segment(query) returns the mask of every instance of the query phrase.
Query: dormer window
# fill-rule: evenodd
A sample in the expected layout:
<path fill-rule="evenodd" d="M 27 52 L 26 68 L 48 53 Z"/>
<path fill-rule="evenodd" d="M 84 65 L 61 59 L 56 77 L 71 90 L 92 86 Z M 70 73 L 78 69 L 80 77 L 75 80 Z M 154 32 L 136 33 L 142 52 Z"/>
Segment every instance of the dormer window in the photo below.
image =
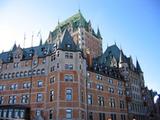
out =
<path fill-rule="evenodd" d="M 33 65 L 37 65 L 38 61 L 36 60 L 34 60 L 33 63 Z"/>
<path fill-rule="evenodd" d="M 46 59 L 44 58 L 43 57 L 42 63 L 45 64 L 46 63 Z"/>
<path fill-rule="evenodd" d="M 66 46 L 67 48 L 71 48 L 71 44 L 66 44 Z"/>
<path fill-rule="evenodd" d="M 19 64 L 20 63 L 14 63 L 14 68 L 18 68 Z"/>

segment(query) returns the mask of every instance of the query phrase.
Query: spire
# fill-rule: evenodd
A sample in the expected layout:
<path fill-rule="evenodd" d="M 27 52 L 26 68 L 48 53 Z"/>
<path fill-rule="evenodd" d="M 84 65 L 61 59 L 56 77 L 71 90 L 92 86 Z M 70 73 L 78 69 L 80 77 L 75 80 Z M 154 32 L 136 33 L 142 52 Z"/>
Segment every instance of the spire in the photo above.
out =
<path fill-rule="evenodd" d="M 40 39 L 40 44 L 39 44 L 41 47 L 42 43 L 42 39 Z"/>
<path fill-rule="evenodd" d="M 123 52 L 121 49 L 120 52 L 119 63 L 124 63 L 125 62 Z"/>
<path fill-rule="evenodd" d="M 13 46 L 13 50 L 12 48 L 13 51 L 17 49 L 16 41 Z"/>
<path fill-rule="evenodd" d="M 97 36 L 98 38 L 102 39 L 99 28 L 98 26 L 97 32 Z"/>
<path fill-rule="evenodd" d="M 140 66 L 138 60 L 136 60 L 136 67 L 137 71 L 142 73 L 141 67 Z"/>

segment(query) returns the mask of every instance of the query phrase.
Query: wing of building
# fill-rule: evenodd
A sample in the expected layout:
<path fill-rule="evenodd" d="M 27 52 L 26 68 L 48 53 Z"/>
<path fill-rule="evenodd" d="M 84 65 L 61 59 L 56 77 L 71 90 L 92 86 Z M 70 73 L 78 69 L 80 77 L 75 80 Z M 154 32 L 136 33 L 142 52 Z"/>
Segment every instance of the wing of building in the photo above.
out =
<path fill-rule="evenodd" d="M 135 118 L 137 120 L 146 120 L 149 115 L 147 101 L 143 98 L 147 94 L 143 94 L 145 89 L 143 73 L 138 60 L 137 61 L 136 65 L 133 64 L 132 57 L 127 57 L 123 52 L 123 50 L 119 49 L 117 45 L 108 46 L 103 54 L 102 47 L 102 37 L 98 27 L 97 32 L 93 29 L 90 21 L 87 22 L 80 11 L 63 22 L 59 23 L 53 31 L 49 32 L 49 36 L 44 44 L 40 40 L 40 45 L 28 48 L 22 48 L 15 44 L 11 50 L 0 54 L 0 119 L 6 119 L 45 120 L 124 120 L 131 120 Z"/>

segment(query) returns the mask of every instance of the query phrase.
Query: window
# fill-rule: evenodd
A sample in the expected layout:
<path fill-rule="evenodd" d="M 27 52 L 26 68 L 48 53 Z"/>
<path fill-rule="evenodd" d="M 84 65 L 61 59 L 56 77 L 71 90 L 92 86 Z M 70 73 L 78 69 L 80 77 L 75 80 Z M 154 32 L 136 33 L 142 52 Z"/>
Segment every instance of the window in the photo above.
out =
<path fill-rule="evenodd" d="M 21 99 L 21 103 L 29 103 L 29 95 L 22 95 Z"/>
<path fill-rule="evenodd" d="M 92 105 L 93 101 L 92 95 L 88 94 L 88 104 L 91 105 Z"/>
<path fill-rule="evenodd" d="M 89 120 L 93 120 L 93 113 L 91 112 L 89 112 L 88 117 Z"/>
<path fill-rule="evenodd" d="M 40 75 L 41 71 L 40 73 L 40 69 L 37 70 L 37 75 Z"/>
<path fill-rule="evenodd" d="M 43 94 L 41 93 L 37 93 L 37 102 L 41 102 L 43 99 Z"/>
<path fill-rule="evenodd" d="M 55 77 L 53 76 L 51 77 L 50 78 L 50 83 L 54 83 L 55 81 Z"/>
<path fill-rule="evenodd" d="M 23 84 L 23 87 L 24 89 L 31 88 L 31 83 L 29 81 L 27 84 L 27 82 Z"/>
<path fill-rule="evenodd" d="M 73 70 L 73 64 L 65 64 L 65 69 L 68 70 Z"/>
<path fill-rule="evenodd" d="M 96 79 L 98 80 L 102 80 L 102 76 L 98 75 L 96 75 Z"/>
<path fill-rule="evenodd" d="M 112 79 L 108 79 L 108 83 L 111 84 L 113 84 L 113 80 Z"/>
<path fill-rule="evenodd" d="M 10 90 L 16 90 L 18 88 L 18 84 L 13 84 L 10 86 Z"/>
<path fill-rule="evenodd" d="M 104 97 L 100 96 L 98 96 L 98 102 L 99 106 L 104 106 Z"/>
<path fill-rule="evenodd" d="M 122 82 L 120 81 L 118 81 L 118 87 L 122 87 Z"/>
<path fill-rule="evenodd" d="M 81 95 L 81 101 L 83 104 L 84 100 L 84 92 L 82 90 Z"/>
<path fill-rule="evenodd" d="M 59 51 L 57 51 L 57 57 L 59 57 L 60 53 L 59 55 Z"/>
<path fill-rule="evenodd" d="M 12 76 L 11 73 L 9 73 L 8 76 L 9 80 Z"/>
<path fill-rule="evenodd" d="M 109 106 L 113 108 L 115 108 L 115 99 L 114 98 L 110 98 L 109 102 Z"/>
<path fill-rule="evenodd" d="M 120 108 L 123 109 L 124 109 L 124 101 L 120 100 Z"/>
<path fill-rule="evenodd" d="M 114 88 L 109 87 L 108 90 L 110 93 L 114 93 Z"/>
<path fill-rule="evenodd" d="M 88 88 L 91 88 L 91 82 L 88 82 L 87 85 Z"/>
<path fill-rule="evenodd" d="M 49 119 L 52 120 L 53 118 L 53 110 L 50 110 L 49 113 Z"/>
<path fill-rule="evenodd" d="M 41 87 L 43 86 L 43 81 L 38 81 L 38 85 L 36 86 Z"/>
<path fill-rule="evenodd" d="M 4 91 L 5 90 L 5 86 L 4 85 L 0 85 L 0 91 Z"/>
<path fill-rule="evenodd" d="M 121 120 L 126 120 L 125 117 L 125 115 L 121 114 Z"/>
<path fill-rule="evenodd" d="M 50 93 L 50 101 L 51 103 L 54 99 L 54 90 L 51 90 Z"/>
<path fill-rule="evenodd" d="M 119 96 L 123 95 L 123 90 L 119 89 L 118 91 L 118 95 L 121 95 Z"/>
<path fill-rule="evenodd" d="M 65 54 L 65 58 L 68 59 L 73 59 L 73 53 L 69 53 L 67 51 Z"/>
<path fill-rule="evenodd" d="M 37 65 L 38 61 L 36 60 L 34 60 L 33 63 L 33 65 Z"/>
<path fill-rule="evenodd" d="M 44 58 L 43 57 L 42 64 L 45 64 L 46 63 L 46 59 Z"/>
<path fill-rule="evenodd" d="M 41 115 L 41 111 L 40 110 L 36 110 L 36 116 L 40 116 Z"/>
<path fill-rule="evenodd" d="M 54 61 L 56 59 L 56 55 L 52 55 L 51 57 L 51 61 Z"/>
<path fill-rule="evenodd" d="M 99 120 L 105 120 L 105 113 L 99 113 Z"/>
<path fill-rule="evenodd" d="M 67 109 L 66 112 L 66 119 L 72 119 L 72 110 L 71 109 Z"/>
<path fill-rule="evenodd" d="M 36 70 L 33 70 L 32 73 L 32 75 L 36 75 Z"/>
<path fill-rule="evenodd" d="M 42 69 L 41 72 L 41 74 L 45 74 L 45 69 Z"/>
<path fill-rule="evenodd" d="M 14 68 L 18 68 L 19 64 L 20 63 L 14 63 Z"/>
<path fill-rule="evenodd" d="M 111 118 L 112 120 L 116 120 L 116 114 L 111 114 Z"/>
<path fill-rule="evenodd" d="M 16 96 L 9 96 L 9 104 L 15 104 L 16 102 Z"/>
<path fill-rule="evenodd" d="M 59 63 L 57 63 L 57 68 L 59 68 Z"/>
<path fill-rule="evenodd" d="M 28 74 L 26 70 L 24 73 L 24 76 L 27 76 Z"/>
<path fill-rule="evenodd" d="M 72 99 L 72 90 L 70 89 L 66 89 L 66 99 L 67 101 L 71 101 Z"/>
<path fill-rule="evenodd" d="M 96 87 L 97 89 L 103 91 L 103 85 L 97 84 Z"/>
<path fill-rule="evenodd" d="M 20 110 L 20 118 L 24 118 L 24 115 L 25 111 L 24 110 Z"/>
<path fill-rule="evenodd" d="M 73 81 L 73 75 L 65 75 L 64 78 L 65 81 Z"/>
<path fill-rule="evenodd" d="M 18 71 L 16 74 L 16 77 L 19 77 L 20 75 L 20 73 Z"/>
<path fill-rule="evenodd" d="M 4 102 L 4 97 L 2 96 L 0 96 L 0 104 L 3 104 Z"/>
<path fill-rule="evenodd" d="M 55 66 L 53 66 L 50 68 L 50 72 L 53 72 L 55 70 Z"/>
<path fill-rule="evenodd" d="M 20 77 L 23 77 L 24 75 L 24 73 L 22 72 L 20 72 Z"/>

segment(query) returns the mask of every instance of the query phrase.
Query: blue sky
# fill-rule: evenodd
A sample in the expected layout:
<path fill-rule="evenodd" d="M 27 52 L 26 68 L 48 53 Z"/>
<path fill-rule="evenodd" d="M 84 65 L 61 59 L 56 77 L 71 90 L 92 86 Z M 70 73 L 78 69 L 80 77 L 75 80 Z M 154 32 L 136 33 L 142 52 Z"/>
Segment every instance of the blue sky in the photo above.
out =
<path fill-rule="evenodd" d="M 47 39 L 49 31 L 53 30 L 57 24 L 59 19 L 60 22 L 73 15 L 78 12 L 79 7 L 82 13 L 86 19 L 86 21 L 90 19 L 95 30 L 99 27 L 103 38 L 103 50 L 106 50 L 107 44 L 111 45 L 115 43 L 122 48 L 126 55 L 130 56 L 131 55 L 135 63 L 136 58 L 138 59 L 142 69 L 144 72 L 144 76 L 147 86 L 156 90 L 160 93 L 160 76 L 159 78 L 160 70 L 160 62 L 159 64 L 160 56 L 160 5 L 160 0 L 96 0 L 13 0 L 0 0 L 0 40 L 1 42 L 0 47 L 0 51 L 5 50 L 3 51 L 10 50 L 15 42 L 23 47 L 24 45 L 24 32 L 26 35 L 25 47 L 31 46 L 31 37 L 34 33 L 34 45 L 39 45 L 39 40 L 37 36 L 38 31 L 41 31 L 43 39 L 43 43 Z"/>

